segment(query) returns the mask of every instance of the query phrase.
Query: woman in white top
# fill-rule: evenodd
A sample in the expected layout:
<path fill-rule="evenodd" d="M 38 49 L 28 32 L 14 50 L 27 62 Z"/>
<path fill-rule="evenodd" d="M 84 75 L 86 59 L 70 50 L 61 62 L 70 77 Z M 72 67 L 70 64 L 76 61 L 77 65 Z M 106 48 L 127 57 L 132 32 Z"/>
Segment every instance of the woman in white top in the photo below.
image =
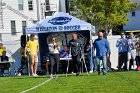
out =
<path fill-rule="evenodd" d="M 60 58 L 59 54 L 60 46 L 58 43 L 57 41 L 56 43 L 56 38 L 54 37 L 53 36 L 50 40 L 48 45 L 49 49 L 50 58 L 51 68 L 51 76 L 49 77 L 53 78 L 53 73 L 57 74 L 56 75 L 56 77 L 58 77 L 59 69 L 59 64 Z M 56 68 L 54 68 L 54 67 L 55 67 Z M 55 69 L 55 72 L 54 70 Z"/>

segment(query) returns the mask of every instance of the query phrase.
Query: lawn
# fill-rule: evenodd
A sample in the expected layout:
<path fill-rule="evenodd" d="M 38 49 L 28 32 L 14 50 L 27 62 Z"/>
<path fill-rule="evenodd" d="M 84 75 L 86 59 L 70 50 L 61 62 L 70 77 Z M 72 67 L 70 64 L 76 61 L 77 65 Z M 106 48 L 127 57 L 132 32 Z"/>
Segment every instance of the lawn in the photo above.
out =
<path fill-rule="evenodd" d="M 108 75 L 104 76 L 102 75 L 98 76 L 97 73 L 90 74 L 88 77 L 86 74 L 82 74 L 81 76 L 69 75 L 71 76 L 66 77 L 63 75 L 62 74 L 59 78 L 55 78 L 41 86 L 35 89 L 28 92 L 26 93 L 140 93 L 140 72 L 132 71 L 128 72 L 109 72 Z M 45 76 L 35 77 L 31 77 L 24 76 L 20 77 L 0 77 L 0 93 L 19 93 L 22 91 L 26 90 L 35 86 L 47 80 L 48 78 Z"/>

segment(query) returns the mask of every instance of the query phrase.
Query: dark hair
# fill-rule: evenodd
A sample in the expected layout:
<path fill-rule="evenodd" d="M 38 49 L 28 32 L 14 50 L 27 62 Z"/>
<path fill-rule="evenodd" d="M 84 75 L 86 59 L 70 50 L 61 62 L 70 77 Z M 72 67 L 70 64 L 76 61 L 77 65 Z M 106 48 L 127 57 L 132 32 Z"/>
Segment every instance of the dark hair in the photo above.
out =
<path fill-rule="evenodd" d="M 35 34 L 31 34 L 30 37 L 35 37 Z"/>
<path fill-rule="evenodd" d="M 1 52 L 4 53 L 6 53 L 6 51 Z"/>
<path fill-rule="evenodd" d="M 124 33 L 125 35 L 125 32 L 123 30 L 120 34 Z"/>
<path fill-rule="evenodd" d="M 104 33 L 107 32 L 103 29 L 101 29 L 97 32 L 99 33 L 100 32 Z"/>

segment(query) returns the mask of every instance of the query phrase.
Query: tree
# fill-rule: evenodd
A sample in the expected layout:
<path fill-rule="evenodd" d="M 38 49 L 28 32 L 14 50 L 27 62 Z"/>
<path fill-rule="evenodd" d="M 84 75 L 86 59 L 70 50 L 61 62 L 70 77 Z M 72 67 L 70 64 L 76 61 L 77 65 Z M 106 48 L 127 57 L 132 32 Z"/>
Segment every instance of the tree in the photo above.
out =
<path fill-rule="evenodd" d="M 96 26 L 96 28 L 101 29 L 103 29 L 108 30 L 113 28 L 119 25 L 123 25 L 127 24 L 128 20 L 127 16 L 128 12 L 132 11 L 132 10 L 136 9 L 137 5 L 137 3 L 131 3 L 130 0 L 70 0 L 70 8 L 72 12 L 71 13 L 72 15 L 77 17 L 83 20 L 87 20 L 86 21 L 91 23 L 91 24 Z"/>

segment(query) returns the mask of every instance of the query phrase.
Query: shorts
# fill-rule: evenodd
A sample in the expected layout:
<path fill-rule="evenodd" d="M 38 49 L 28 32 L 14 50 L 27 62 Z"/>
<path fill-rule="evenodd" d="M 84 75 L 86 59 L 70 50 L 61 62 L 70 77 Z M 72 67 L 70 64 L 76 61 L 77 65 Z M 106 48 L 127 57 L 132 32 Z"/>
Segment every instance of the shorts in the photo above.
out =
<path fill-rule="evenodd" d="M 30 56 L 29 54 L 30 63 L 35 64 L 33 63 L 38 63 L 38 55 L 36 54 L 31 54 Z"/>
<path fill-rule="evenodd" d="M 132 59 L 135 60 L 136 56 L 136 49 L 129 51 L 128 54 L 128 60 Z"/>

